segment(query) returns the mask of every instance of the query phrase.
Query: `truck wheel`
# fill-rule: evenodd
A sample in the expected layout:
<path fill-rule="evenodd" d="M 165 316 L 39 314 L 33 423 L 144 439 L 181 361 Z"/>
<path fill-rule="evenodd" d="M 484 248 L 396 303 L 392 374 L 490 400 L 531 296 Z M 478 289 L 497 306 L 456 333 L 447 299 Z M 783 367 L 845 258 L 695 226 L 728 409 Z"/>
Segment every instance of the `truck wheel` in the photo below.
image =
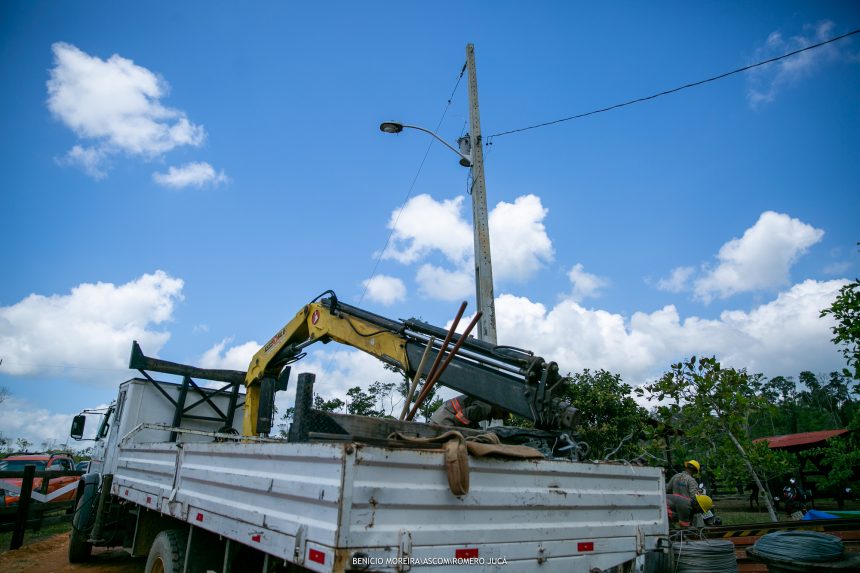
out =
<path fill-rule="evenodd" d="M 181 573 L 184 564 L 188 535 L 187 530 L 164 530 L 157 535 L 149 551 L 145 569 L 145 573 Z"/>
<path fill-rule="evenodd" d="M 70 534 L 68 553 L 68 561 L 71 563 L 81 563 L 87 561 L 91 556 L 92 544 L 86 541 L 88 536 L 78 529 L 73 527 Z"/>
<path fill-rule="evenodd" d="M 84 487 L 82 494 L 78 498 L 72 522 L 68 551 L 68 562 L 73 563 L 81 563 L 90 559 L 92 548 L 92 544 L 88 542 L 90 528 L 93 523 L 95 511 L 94 503 L 96 499 L 95 488 L 91 487 Z"/>

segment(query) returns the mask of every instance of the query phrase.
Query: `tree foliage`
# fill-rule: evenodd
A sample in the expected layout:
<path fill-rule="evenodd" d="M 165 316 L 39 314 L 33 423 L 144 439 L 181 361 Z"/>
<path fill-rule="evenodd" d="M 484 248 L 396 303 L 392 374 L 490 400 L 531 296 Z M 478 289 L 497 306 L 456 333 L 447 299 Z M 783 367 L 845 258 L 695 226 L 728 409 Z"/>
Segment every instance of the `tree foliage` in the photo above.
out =
<path fill-rule="evenodd" d="M 845 370 L 845 374 L 860 381 L 860 280 L 856 279 L 854 281 L 842 287 L 837 297 L 830 307 L 821 311 L 820 317 L 831 316 L 836 320 L 836 324 L 831 329 L 834 335 L 831 340 L 840 347 L 849 368 Z"/>
<path fill-rule="evenodd" d="M 580 373 L 574 374 L 566 379 L 562 393 L 579 412 L 579 422 L 574 431 L 580 440 L 585 441 L 589 446 L 589 457 L 602 460 L 608 456 L 612 459 L 630 459 L 639 456 L 642 452 L 640 441 L 645 436 L 647 411 L 633 400 L 630 386 L 622 381 L 621 376 L 602 370 L 592 372 L 587 369 Z"/>
<path fill-rule="evenodd" d="M 762 385 L 762 375 L 750 375 L 743 369 L 723 368 L 715 358 L 692 358 L 688 361 L 672 365 L 671 369 L 658 381 L 639 389 L 639 394 L 658 402 L 657 413 L 662 420 L 670 424 L 677 424 L 678 419 L 683 419 L 683 431 L 689 437 L 700 440 L 702 449 L 709 449 L 725 458 L 727 447 L 725 440 L 736 450 L 738 462 L 747 469 L 748 478 L 755 483 L 759 489 L 765 489 L 750 452 L 754 450 L 749 430 L 751 415 L 769 408 L 767 400 L 755 391 Z M 776 515 L 769 499 L 764 497 L 772 520 L 776 522 Z M 720 464 L 728 464 L 727 460 L 723 459 Z"/>

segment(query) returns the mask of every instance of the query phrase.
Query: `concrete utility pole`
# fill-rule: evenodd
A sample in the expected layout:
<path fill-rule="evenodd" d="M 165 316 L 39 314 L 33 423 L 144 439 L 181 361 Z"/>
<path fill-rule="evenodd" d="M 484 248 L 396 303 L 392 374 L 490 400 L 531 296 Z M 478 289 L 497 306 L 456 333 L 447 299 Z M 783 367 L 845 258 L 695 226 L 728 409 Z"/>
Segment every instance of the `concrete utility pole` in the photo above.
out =
<path fill-rule="evenodd" d="M 473 208 L 476 291 L 476 306 L 483 314 L 480 320 L 477 336 L 479 340 L 485 341 L 493 344 L 497 343 L 495 309 L 486 194 L 484 172 L 476 71 L 474 45 L 470 43 L 466 48 L 468 79 L 468 89 L 470 113 L 470 128 L 469 141 L 471 149 L 472 204 Z"/>

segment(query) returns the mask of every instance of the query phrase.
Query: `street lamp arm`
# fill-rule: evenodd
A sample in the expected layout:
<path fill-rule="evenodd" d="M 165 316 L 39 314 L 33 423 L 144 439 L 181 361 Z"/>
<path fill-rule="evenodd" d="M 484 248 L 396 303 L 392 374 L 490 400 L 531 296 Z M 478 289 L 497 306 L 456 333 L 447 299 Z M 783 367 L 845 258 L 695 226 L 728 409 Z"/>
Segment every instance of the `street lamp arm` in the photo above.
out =
<path fill-rule="evenodd" d="M 380 130 L 387 133 L 399 133 L 404 128 L 415 129 L 426 133 L 430 135 L 456 154 L 463 160 L 467 162 L 464 166 L 471 166 L 472 162 L 472 158 L 464 154 L 447 142 L 434 132 L 428 129 L 419 126 L 390 122 L 386 122 L 380 125 Z"/>

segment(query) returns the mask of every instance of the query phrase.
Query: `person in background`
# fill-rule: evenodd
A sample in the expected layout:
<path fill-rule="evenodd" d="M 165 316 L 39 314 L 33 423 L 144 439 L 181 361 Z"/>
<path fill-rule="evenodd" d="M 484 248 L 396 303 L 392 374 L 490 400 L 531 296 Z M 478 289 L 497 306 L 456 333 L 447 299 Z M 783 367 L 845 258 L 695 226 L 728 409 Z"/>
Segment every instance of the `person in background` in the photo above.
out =
<path fill-rule="evenodd" d="M 483 421 L 506 418 L 507 411 L 465 395 L 461 395 L 447 401 L 435 411 L 430 420 L 430 423 L 447 426 L 462 427 L 476 429 L 480 427 L 479 423 Z"/>
<path fill-rule="evenodd" d="M 690 460 L 684 463 L 685 470 L 674 475 L 666 485 L 666 493 L 680 495 L 692 499 L 698 494 L 698 481 L 692 476 L 700 474 L 700 464 L 695 460 Z"/>
<path fill-rule="evenodd" d="M 666 494 L 666 501 L 669 519 L 670 523 L 676 523 L 683 527 L 690 527 L 694 516 L 698 514 L 706 514 L 713 506 L 713 502 L 710 497 L 703 495 L 696 495 L 691 498 L 676 494 Z"/>

